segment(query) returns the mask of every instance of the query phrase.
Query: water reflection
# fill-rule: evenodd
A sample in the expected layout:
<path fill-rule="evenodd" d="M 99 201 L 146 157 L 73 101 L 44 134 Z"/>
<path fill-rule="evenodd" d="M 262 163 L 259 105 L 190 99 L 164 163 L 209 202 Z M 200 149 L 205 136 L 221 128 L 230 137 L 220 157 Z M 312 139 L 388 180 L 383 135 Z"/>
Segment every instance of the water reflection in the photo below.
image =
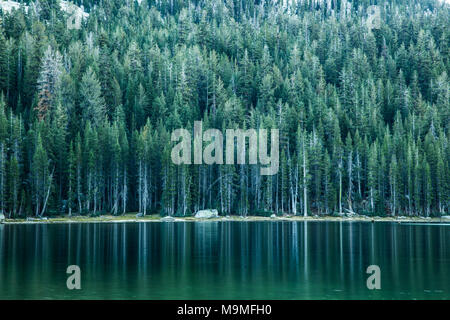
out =
<path fill-rule="evenodd" d="M 270 221 L 266 222 L 189 222 L 89 224 L 33 225 L 0 225 L 0 299 L 88 298 L 109 299 L 328 299 L 351 299 L 374 298 L 399 299 L 425 298 L 448 299 L 450 288 L 450 256 L 447 247 L 450 235 L 448 226 L 385 223 L 307 222 Z M 82 291 L 70 291 L 66 289 L 66 267 L 73 264 L 79 265 L 82 272 Z M 382 290 L 369 291 L 366 287 L 366 267 L 372 264 L 379 265 L 382 273 L 381 284 Z"/>

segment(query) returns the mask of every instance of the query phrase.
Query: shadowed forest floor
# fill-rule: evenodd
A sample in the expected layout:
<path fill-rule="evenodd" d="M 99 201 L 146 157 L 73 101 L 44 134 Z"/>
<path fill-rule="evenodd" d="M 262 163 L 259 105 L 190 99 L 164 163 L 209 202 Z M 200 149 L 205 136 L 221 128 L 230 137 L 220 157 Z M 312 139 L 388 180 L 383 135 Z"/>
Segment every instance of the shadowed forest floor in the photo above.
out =
<path fill-rule="evenodd" d="M 133 213 L 127 213 L 127 214 L 115 216 L 113 215 L 103 215 L 95 217 L 81 216 L 74 216 L 70 217 L 66 216 L 47 218 L 7 219 L 2 223 L 11 224 L 24 224 L 47 223 L 76 223 L 125 222 L 184 222 L 207 221 L 240 221 L 244 222 L 273 220 L 274 221 L 356 221 L 379 222 L 418 222 L 423 223 L 450 222 L 450 216 L 436 217 L 402 216 L 388 217 L 381 217 L 377 216 L 371 217 L 362 215 L 346 216 L 319 216 L 317 215 L 305 217 L 301 216 L 286 215 L 274 217 L 252 216 L 243 217 L 237 216 L 222 216 L 217 218 L 201 219 L 193 217 L 162 217 L 158 214 L 147 215 L 144 217 L 138 217 Z"/>

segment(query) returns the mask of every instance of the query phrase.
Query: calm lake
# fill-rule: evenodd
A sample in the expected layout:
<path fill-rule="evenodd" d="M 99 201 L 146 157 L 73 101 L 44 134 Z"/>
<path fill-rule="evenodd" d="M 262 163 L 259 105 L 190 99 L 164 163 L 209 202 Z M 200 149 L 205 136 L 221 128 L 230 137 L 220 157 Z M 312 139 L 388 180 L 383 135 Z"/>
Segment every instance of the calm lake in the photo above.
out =
<path fill-rule="evenodd" d="M 384 222 L 291 222 L 287 221 L 237 222 L 208 222 L 95 223 L 73 224 L 0 225 L 0 299 L 450 299 L 450 224 L 403 224 Z M 81 290 L 68 290 L 66 286 L 68 265 L 78 265 L 81 270 Z M 381 290 L 369 290 L 366 285 L 368 265 L 379 265 L 381 272 Z"/>

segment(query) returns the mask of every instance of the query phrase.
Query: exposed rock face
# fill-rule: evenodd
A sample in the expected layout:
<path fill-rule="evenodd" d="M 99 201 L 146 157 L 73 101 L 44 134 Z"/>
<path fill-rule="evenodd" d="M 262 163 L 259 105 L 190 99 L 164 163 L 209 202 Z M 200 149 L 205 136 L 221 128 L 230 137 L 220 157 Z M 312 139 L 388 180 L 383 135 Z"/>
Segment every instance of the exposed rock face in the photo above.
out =
<path fill-rule="evenodd" d="M 204 210 L 200 210 L 195 214 L 195 218 L 217 218 L 218 216 L 218 211 L 215 209 L 208 209 Z"/>

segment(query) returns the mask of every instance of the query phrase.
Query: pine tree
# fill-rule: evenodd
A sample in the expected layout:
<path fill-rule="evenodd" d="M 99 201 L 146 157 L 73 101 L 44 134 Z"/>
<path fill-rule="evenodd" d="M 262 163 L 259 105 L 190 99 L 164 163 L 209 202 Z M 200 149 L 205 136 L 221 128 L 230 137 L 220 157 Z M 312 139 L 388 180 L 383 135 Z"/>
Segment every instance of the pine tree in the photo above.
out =
<path fill-rule="evenodd" d="M 119 139 L 120 151 L 121 151 L 120 155 L 122 182 L 122 189 L 121 193 L 122 201 L 122 213 L 125 214 L 127 209 L 128 195 L 128 171 L 129 155 L 130 147 L 128 141 L 124 123 L 123 122 L 118 124 L 119 128 L 118 127 Z"/>
<path fill-rule="evenodd" d="M 392 215 L 394 216 L 396 215 L 396 211 L 398 204 L 398 196 L 400 191 L 399 184 L 399 170 L 397 160 L 394 153 L 391 160 L 389 172 L 390 186 Z"/>
<path fill-rule="evenodd" d="M 3 93 L 0 93 L 0 212 L 3 214 L 5 210 L 6 178 L 7 146 L 8 133 L 7 126 L 7 121 L 5 113 L 5 103 Z"/>
<path fill-rule="evenodd" d="M 353 144 L 352 139 L 350 133 L 347 136 L 346 140 L 346 144 L 347 162 L 347 181 L 348 185 L 347 200 L 349 207 L 349 211 L 353 212 L 352 204 L 353 194 L 353 166 L 354 168 L 353 161 Z"/>
<path fill-rule="evenodd" d="M 109 42 L 107 34 L 104 31 L 100 33 L 99 40 L 100 51 L 99 56 L 99 80 L 101 84 L 101 93 L 104 98 L 107 112 L 110 120 L 115 112 L 116 102 L 116 98 L 114 95 L 115 91 L 114 88 L 114 84 L 115 80 L 112 68 L 112 64 L 110 54 Z"/>
<path fill-rule="evenodd" d="M 436 180 L 436 185 L 437 207 L 439 211 L 439 213 L 441 216 L 444 212 L 446 193 L 446 173 L 443 156 L 442 157 L 442 153 L 439 149 L 438 152 L 437 157 Z"/>
<path fill-rule="evenodd" d="M 378 193 L 377 187 L 378 175 L 378 152 L 376 142 L 371 147 L 369 152 L 368 163 L 368 192 L 370 207 L 370 211 L 375 214 L 375 205 L 377 201 Z"/>
<path fill-rule="evenodd" d="M 66 18 L 58 8 L 58 0 L 43 1 L 30 7 L 2 15 L 0 31 L 0 111 L 0 212 L 15 217 L 29 214 L 78 213 L 83 214 L 139 212 L 184 215 L 206 207 L 220 208 L 220 213 L 245 215 L 272 212 L 308 215 L 352 212 L 382 215 L 447 215 L 449 208 L 449 134 L 448 33 L 442 21 L 446 14 L 446 7 L 427 2 L 428 10 L 400 2 L 385 6 L 382 29 L 370 31 L 361 26 L 355 5 L 341 13 L 346 23 L 337 22 L 328 4 L 300 3 L 286 10 L 275 3 L 254 4 L 247 1 L 199 2 L 194 3 L 150 1 L 147 5 L 109 1 L 93 6 L 90 0 L 83 3 L 90 16 L 79 30 L 65 30 Z M 170 134 L 176 128 L 190 128 L 193 120 L 204 120 L 205 128 L 276 128 L 280 129 L 279 172 L 273 176 L 261 176 L 259 164 L 174 166 L 170 158 Z M 384 19 L 393 15 L 399 19 Z"/>
<path fill-rule="evenodd" d="M 3 28 L 0 27 L 0 94 L 5 94 L 7 90 L 8 85 L 9 85 L 8 81 L 8 77 L 9 69 L 8 64 L 7 49 L 6 40 L 3 34 Z"/>
<path fill-rule="evenodd" d="M 75 163 L 76 195 L 78 206 L 78 213 L 80 214 L 83 212 L 82 207 L 82 199 L 83 193 L 82 195 L 83 189 L 82 172 L 83 159 L 80 134 L 78 134 L 75 139 Z"/>
<path fill-rule="evenodd" d="M 36 108 L 39 120 L 44 120 L 51 109 L 55 107 L 55 102 L 58 98 L 62 68 L 62 58 L 59 52 L 53 50 L 49 45 L 46 51 L 45 51 L 37 82 L 38 98 L 38 104 Z"/>
<path fill-rule="evenodd" d="M 59 103 L 56 107 L 54 118 L 51 130 L 53 137 L 53 152 L 52 159 L 56 166 L 56 181 L 58 181 L 58 201 L 61 205 L 63 197 L 63 188 L 66 174 L 67 144 L 66 146 L 67 126 L 67 117 L 63 109 L 61 104 Z"/>
<path fill-rule="evenodd" d="M 54 169 L 50 172 L 49 168 L 49 164 L 48 157 L 47 153 L 43 146 L 42 138 L 40 133 L 38 133 L 36 144 L 35 152 L 33 158 L 33 164 L 32 168 L 33 172 L 34 188 L 35 214 L 37 216 L 41 216 L 45 213 L 51 189 Z"/>
<path fill-rule="evenodd" d="M 24 72 L 24 79 L 23 102 L 26 106 L 30 106 L 36 92 L 37 81 L 39 74 L 41 63 L 42 53 L 44 42 L 44 25 L 38 21 L 34 21 L 32 26 L 33 34 L 33 40 L 31 48 L 31 52 L 26 53 L 27 57 L 26 64 Z"/>
<path fill-rule="evenodd" d="M 301 164 L 302 170 L 302 178 L 303 200 L 303 216 L 307 217 L 308 213 L 308 176 L 309 178 L 308 169 L 308 157 L 306 143 L 307 145 L 307 139 L 305 130 L 298 129 L 298 135 L 297 140 L 299 145 L 298 150 L 298 158 Z"/>
<path fill-rule="evenodd" d="M 8 184 L 9 194 L 8 199 L 10 211 L 10 217 L 14 218 L 18 213 L 20 185 L 20 175 L 18 159 L 13 155 L 11 155 L 11 158 L 8 164 Z"/>
<path fill-rule="evenodd" d="M 106 114 L 105 103 L 104 99 L 101 94 L 101 86 L 96 76 L 91 68 L 88 68 L 81 81 L 80 90 L 80 105 L 82 116 L 84 121 L 90 121 L 93 127 L 98 127 L 106 118 Z"/>
<path fill-rule="evenodd" d="M 72 214 L 72 210 L 74 209 L 76 197 L 76 173 L 77 163 L 73 145 L 72 141 L 69 146 L 68 165 L 68 174 L 67 179 L 68 189 L 67 194 L 68 198 L 67 203 L 68 213 L 70 217 Z"/>
<path fill-rule="evenodd" d="M 344 159 L 342 143 L 341 137 L 341 133 L 338 120 L 336 117 L 334 121 L 333 134 L 333 157 L 336 163 L 336 167 L 338 179 L 338 196 L 339 214 L 341 215 L 343 214 L 342 207 L 342 203 L 343 181 Z"/>
<path fill-rule="evenodd" d="M 433 192 L 432 188 L 431 177 L 431 173 L 430 166 L 426 160 L 424 160 L 423 167 L 423 180 L 424 186 L 423 184 L 424 196 L 424 211 L 427 217 L 430 216 L 431 211 L 432 197 Z"/>

